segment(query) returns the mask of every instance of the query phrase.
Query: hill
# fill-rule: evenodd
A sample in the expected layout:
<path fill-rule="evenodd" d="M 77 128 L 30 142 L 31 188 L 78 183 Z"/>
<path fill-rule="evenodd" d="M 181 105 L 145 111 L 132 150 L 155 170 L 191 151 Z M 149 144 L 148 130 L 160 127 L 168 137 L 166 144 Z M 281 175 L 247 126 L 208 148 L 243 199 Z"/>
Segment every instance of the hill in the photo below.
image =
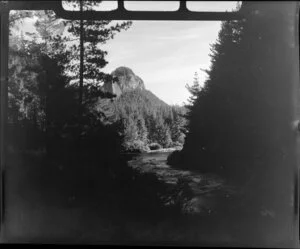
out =
<path fill-rule="evenodd" d="M 119 67 L 112 72 L 111 75 L 113 76 L 114 80 L 111 82 L 106 82 L 103 86 L 103 91 L 111 93 L 116 95 L 119 96 L 123 93 L 129 91 L 137 89 L 144 90 L 145 88 L 143 80 L 138 76 L 134 74 L 134 73 L 130 68 L 126 67 L 122 66 L 124 67 Z"/>
<path fill-rule="evenodd" d="M 151 149 L 167 148 L 175 146 L 181 146 L 184 141 L 184 134 L 182 130 L 185 124 L 183 115 L 185 114 L 185 108 L 178 106 L 170 106 L 150 91 L 145 88 L 144 81 L 129 68 L 125 67 L 119 67 L 111 73 L 116 79 L 112 82 L 107 83 L 102 87 L 105 91 L 115 94 L 116 96 L 112 102 L 106 102 L 106 106 L 109 106 L 110 112 L 114 119 L 120 121 L 121 125 L 121 131 L 124 138 L 124 142 L 123 146 L 125 151 L 147 151 Z"/>

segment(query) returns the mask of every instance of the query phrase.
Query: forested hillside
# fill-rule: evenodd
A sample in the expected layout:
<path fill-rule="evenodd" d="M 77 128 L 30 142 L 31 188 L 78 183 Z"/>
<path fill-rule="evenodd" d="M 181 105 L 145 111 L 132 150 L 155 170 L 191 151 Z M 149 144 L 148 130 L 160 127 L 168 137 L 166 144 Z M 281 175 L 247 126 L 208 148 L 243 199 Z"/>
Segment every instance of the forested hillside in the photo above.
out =
<path fill-rule="evenodd" d="M 104 91 L 117 96 L 112 101 L 100 100 L 97 106 L 106 106 L 107 110 L 106 115 L 111 117 L 115 121 L 117 120 L 121 122 L 121 133 L 124 139 L 123 146 L 124 151 L 146 151 L 156 149 L 182 146 L 185 136 L 184 131 L 186 122 L 185 121 L 186 108 L 179 106 L 171 106 L 167 104 L 150 91 L 146 89 L 146 87 L 142 79 L 133 72 L 130 68 L 124 67 L 120 67 L 112 72 L 113 82 L 106 82 L 103 87 Z"/>
<path fill-rule="evenodd" d="M 141 93 L 128 92 L 116 100 L 114 94 L 103 90 L 102 86 L 106 82 L 112 82 L 112 75 L 101 71 L 108 62 L 106 58 L 107 52 L 102 49 L 102 45 L 115 37 L 119 32 L 124 31 L 131 26 L 131 22 L 114 22 L 103 20 L 94 21 L 90 20 L 82 21 L 85 37 L 80 31 L 80 21 L 62 20 L 52 11 L 12 11 L 10 17 L 10 29 L 8 103 L 7 148 L 8 153 L 7 168 L 16 169 L 17 174 L 9 173 L 7 178 L 8 190 L 14 188 L 16 192 L 9 192 L 9 195 L 19 196 L 31 203 L 45 204 L 50 202 L 58 207 L 87 207 L 90 211 L 92 206 L 97 207 L 97 211 L 111 219 L 115 217 L 117 223 L 121 220 L 118 215 L 124 212 L 124 217 L 135 209 L 159 214 L 170 208 L 164 206 L 159 196 L 167 188 L 155 178 L 135 172 L 127 163 L 128 158 L 122 154 L 124 147 L 133 142 L 147 147 L 151 141 L 159 142 L 164 146 L 170 146 L 172 135 L 175 143 L 177 136 L 175 132 L 168 131 L 163 134 L 170 137 L 167 143 L 151 136 L 156 132 L 150 131 L 150 127 L 156 129 L 153 124 L 146 126 L 146 116 L 136 112 L 135 116 L 140 119 L 129 119 L 130 108 L 151 111 L 156 123 L 156 118 L 161 117 L 160 129 L 167 129 L 167 115 L 171 115 L 173 109 L 165 104 L 148 91 Z M 29 19 L 33 23 L 35 30 L 31 33 L 22 33 L 22 24 Z M 85 9 L 89 9 L 99 1 L 71 1 L 76 6 L 82 5 Z M 123 120 L 119 118 L 123 107 L 129 109 Z M 84 46 L 83 59 L 79 52 L 81 42 Z M 16 202 L 10 202 L 5 205 L 11 208 Z M 33 197 L 32 192 L 39 192 L 38 197 Z M 23 211 L 23 201 L 18 209 Z M 136 129 L 135 133 L 129 132 L 131 128 Z M 21 192 L 16 189 L 16 185 L 20 186 Z M 135 124 L 129 126 L 126 120 Z M 51 211 L 45 211 L 51 218 Z"/>
<path fill-rule="evenodd" d="M 114 103 L 115 108 L 118 118 L 122 120 L 124 128 L 125 144 L 124 143 L 125 149 L 136 149 L 141 150 L 158 149 L 162 147 L 166 148 L 183 145 L 184 140 L 184 135 L 183 130 L 185 122 L 185 118 L 182 116 L 186 113 L 184 107 L 174 106 L 169 106 L 148 90 L 143 90 L 137 89 L 132 91 L 126 92 L 116 99 Z"/>
<path fill-rule="evenodd" d="M 11 30 L 10 55 L 9 116 L 9 132 L 11 136 L 10 143 L 14 146 L 27 146 L 43 147 L 43 141 L 48 136 L 53 137 L 52 133 L 59 137 L 74 134 L 68 127 L 73 126 L 78 128 L 77 134 L 87 134 L 86 131 L 78 131 L 85 128 L 84 122 L 88 122 L 100 131 L 111 126 L 122 136 L 123 151 L 145 151 L 153 149 L 165 148 L 182 145 L 184 140 L 183 132 L 185 108 L 177 106 L 169 106 L 145 88 L 143 80 L 133 73 L 131 69 L 124 67 L 117 68 L 110 74 L 105 74 L 99 70 L 106 65 L 105 58 L 95 60 L 94 50 L 100 54 L 105 52 L 95 47 L 102 42 L 96 39 L 97 34 L 93 34 L 91 29 L 99 25 L 108 25 L 108 21 L 86 23 L 86 32 L 91 35 L 88 41 L 84 41 L 88 46 L 85 50 L 86 56 L 84 60 L 84 85 L 80 88 L 79 75 L 79 55 L 76 51 L 79 47 L 79 21 L 63 21 L 56 18 L 54 13 L 45 11 L 46 12 L 25 12 L 12 15 L 11 27 L 13 27 L 15 20 L 21 20 L 35 16 L 39 18 L 34 24 L 37 32 L 18 35 L 16 27 Z M 129 27 L 131 23 L 124 23 L 111 28 L 110 33 L 105 35 L 104 40 L 110 39 L 112 35 Z M 16 132 L 20 132 L 22 139 L 18 142 L 14 141 Z M 31 133 L 30 143 L 25 135 Z M 69 46 L 68 44 L 75 41 L 75 45 Z M 63 35 L 67 31 L 69 36 Z"/>

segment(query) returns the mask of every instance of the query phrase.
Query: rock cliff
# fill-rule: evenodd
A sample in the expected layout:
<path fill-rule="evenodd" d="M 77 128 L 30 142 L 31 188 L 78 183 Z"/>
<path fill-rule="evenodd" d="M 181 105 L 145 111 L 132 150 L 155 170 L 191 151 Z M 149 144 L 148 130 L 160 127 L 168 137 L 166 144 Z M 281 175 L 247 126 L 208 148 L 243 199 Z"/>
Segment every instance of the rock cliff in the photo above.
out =
<path fill-rule="evenodd" d="M 109 92 L 117 95 L 118 96 L 127 91 L 131 91 L 137 89 L 144 90 L 145 86 L 143 81 L 139 76 L 135 75 L 133 71 L 130 68 L 126 67 L 118 67 L 118 68 L 114 70 L 111 74 L 112 76 L 117 78 L 119 80 L 112 82 L 108 82 L 103 85 L 103 89 L 105 92 Z"/>

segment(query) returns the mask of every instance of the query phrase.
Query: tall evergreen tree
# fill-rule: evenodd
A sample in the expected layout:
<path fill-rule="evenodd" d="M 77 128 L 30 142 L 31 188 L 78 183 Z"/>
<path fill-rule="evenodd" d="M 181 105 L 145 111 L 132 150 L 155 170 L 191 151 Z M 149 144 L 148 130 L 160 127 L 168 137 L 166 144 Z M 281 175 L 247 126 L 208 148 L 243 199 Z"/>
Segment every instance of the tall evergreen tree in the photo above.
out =
<path fill-rule="evenodd" d="M 102 69 L 107 63 L 106 58 L 107 52 L 101 49 L 101 45 L 106 43 L 108 40 L 113 39 L 117 32 L 128 29 L 131 25 L 131 22 L 114 23 L 110 20 L 83 20 L 83 31 L 82 36 L 84 48 L 84 74 L 83 74 L 85 83 L 93 83 L 93 85 L 98 85 L 111 78 L 109 74 L 105 74 Z M 67 70 L 72 73 L 70 77 L 78 83 L 79 77 L 79 65 L 81 30 L 80 20 L 72 21 L 65 20 L 64 22 L 67 28 L 67 31 L 72 35 L 66 36 L 62 39 L 66 42 L 72 43 L 73 45 L 69 47 L 72 55 L 70 64 L 68 65 Z M 83 1 L 83 11 L 89 10 L 93 10 L 93 6 L 98 5 L 100 1 Z M 70 1 L 76 9 L 80 5 L 79 1 Z"/>
<path fill-rule="evenodd" d="M 83 54 L 83 80 L 84 86 L 80 86 L 78 94 L 80 99 L 82 94 L 86 97 L 79 103 L 85 105 L 89 105 L 93 108 L 96 103 L 99 109 L 103 105 L 102 113 L 105 114 L 106 102 L 99 103 L 99 98 L 110 98 L 114 96 L 101 91 L 100 87 L 103 82 L 112 80 L 111 75 L 102 72 L 102 68 L 108 63 L 105 59 L 107 52 L 101 49 L 101 45 L 106 43 L 108 40 L 113 39 L 116 34 L 121 31 L 130 27 L 131 22 L 116 23 L 112 23 L 112 21 L 106 20 L 93 21 L 89 20 L 78 21 L 68 20 L 64 20 L 57 18 L 54 12 L 50 11 L 37 12 L 38 20 L 34 23 L 39 35 L 33 37 L 42 39 L 43 43 L 43 49 L 48 55 L 53 54 L 60 57 L 57 61 L 63 65 L 65 69 L 65 73 L 69 78 L 72 84 L 79 86 L 81 58 L 81 52 L 80 48 L 82 43 L 84 48 L 82 52 Z M 99 1 L 83 1 L 83 10 L 91 10 L 96 5 L 100 3 Z M 81 1 L 69 1 L 75 8 L 81 5 Z M 81 25 L 83 23 L 83 29 Z"/>
<path fill-rule="evenodd" d="M 131 115 L 126 119 L 124 120 L 125 122 L 124 139 L 125 143 L 125 147 L 130 148 L 130 147 L 133 143 L 135 141 L 138 139 L 139 133 L 138 135 L 139 131 L 137 125 L 132 115 Z"/>
<path fill-rule="evenodd" d="M 187 83 L 186 87 L 189 92 L 191 95 L 188 100 L 189 103 L 186 106 L 191 108 L 196 100 L 197 97 L 200 91 L 199 77 L 197 72 L 195 72 L 193 82 L 193 83 L 190 87 Z"/>
<path fill-rule="evenodd" d="M 172 107 L 173 116 L 173 120 L 170 126 L 171 137 L 172 141 L 177 142 L 180 144 L 183 144 L 185 135 L 183 134 L 185 133 L 186 119 L 184 113 L 181 111 L 179 111 L 183 108 L 178 108 Z"/>
<path fill-rule="evenodd" d="M 144 118 L 142 117 L 144 116 L 139 116 L 137 120 L 138 135 L 138 139 L 146 145 L 148 142 L 148 133 Z"/>
<path fill-rule="evenodd" d="M 203 88 L 199 93 L 189 120 L 189 130 L 180 157 L 184 165 L 188 165 L 204 171 L 217 172 L 229 177 L 243 186 L 245 200 L 241 201 L 245 211 L 254 216 L 258 226 L 249 228 L 257 241 L 262 238 L 259 233 L 259 226 L 265 225 L 262 210 L 275 210 L 276 231 L 281 231 L 280 220 L 286 229 L 291 223 L 290 215 L 291 209 L 290 201 L 292 190 L 291 183 L 293 170 L 287 164 L 292 165 L 292 131 L 289 127 L 292 117 L 293 106 L 288 100 L 291 96 L 292 72 L 292 60 L 295 47 L 292 43 L 293 38 L 292 29 L 293 3 L 279 5 L 272 3 L 247 3 L 242 6 L 241 11 L 247 17 L 242 21 L 223 21 L 218 40 L 212 47 L 211 53 L 212 65 L 208 72 L 208 78 Z M 290 159 L 284 155 L 286 152 L 290 155 Z M 291 149 L 289 154 L 287 148 Z"/>

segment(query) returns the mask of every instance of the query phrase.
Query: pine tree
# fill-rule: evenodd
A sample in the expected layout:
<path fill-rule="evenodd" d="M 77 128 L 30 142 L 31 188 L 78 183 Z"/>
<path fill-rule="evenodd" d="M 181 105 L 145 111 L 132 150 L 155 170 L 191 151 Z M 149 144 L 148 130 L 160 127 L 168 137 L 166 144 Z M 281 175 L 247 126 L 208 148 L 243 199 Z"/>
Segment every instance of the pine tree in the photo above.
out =
<path fill-rule="evenodd" d="M 199 165 L 196 161 L 203 159 L 202 170 L 213 170 L 214 167 L 221 167 L 223 156 L 227 158 L 231 150 L 232 140 L 232 134 L 237 128 L 231 124 L 236 118 L 237 112 L 237 108 L 242 108 L 242 105 L 237 105 L 240 95 L 236 94 L 235 87 L 239 83 L 237 70 L 241 66 L 239 51 L 239 44 L 241 33 L 241 21 L 223 21 L 217 42 L 211 46 L 211 67 L 208 71 L 208 77 L 201 91 L 197 91 L 193 104 L 187 107 L 189 111 L 187 115 L 188 123 L 187 127 L 188 133 L 185 142 L 183 152 L 187 154 L 187 158 L 192 158 L 194 153 L 199 156 L 198 160 L 193 160 L 195 165 Z M 217 158 L 215 153 L 219 153 Z"/>
<path fill-rule="evenodd" d="M 189 86 L 187 83 L 186 87 L 189 92 L 191 95 L 188 100 L 188 105 L 186 105 L 187 108 L 191 108 L 196 100 L 198 95 L 200 91 L 199 77 L 197 72 L 195 72 L 192 86 Z"/>
<path fill-rule="evenodd" d="M 97 86 L 107 80 L 111 80 L 111 76 L 102 72 L 102 68 L 108 63 L 105 59 L 107 52 L 101 49 L 100 46 L 109 40 L 114 38 L 115 34 L 130 27 L 131 22 L 126 22 L 114 24 L 109 20 L 83 20 L 83 32 L 82 36 L 84 47 L 84 68 L 83 73 L 85 84 L 91 83 Z M 68 65 L 67 70 L 72 73 L 71 78 L 75 83 L 79 81 L 79 72 L 80 64 L 79 66 L 80 56 L 79 51 L 81 32 L 80 20 L 76 21 L 64 21 L 68 31 L 71 35 L 62 39 L 66 42 L 72 42 L 73 45 L 69 47 L 72 55 L 70 59 L 71 63 Z M 99 4 L 99 1 L 83 1 L 83 10 L 91 10 L 95 5 Z M 75 7 L 79 5 L 79 1 L 71 1 Z"/>
<path fill-rule="evenodd" d="M 177 107 L 177 110 L 173 109 L 173 121 L 170 126 L 171 138 L 174 142 L 178 142 L 179 144 L 183 144 L 184 140 L 184 127 L 186 127 L 184 114 L 179 111 Z"/>
<path fill-rule="evenodd" d="M 43 51 L 49 55 L 55 55 L 59 63 L 64 66 L 66 75 L 71 83 L 79 86 L 80 72 L 80 46 L 82 41 L 84 47 L 83 54 L 83 84 L 78 89 L 78 95 L 80 99 L 85 96 L 82 101 L 81 99 L 79 105 L 87 105 L 93 108 L 100 98 L 113 98 L 111 94 L 102 92 L 100 87 L 103 82 L 112 80 L 111 76 L 102 72 L 102 68 L 108 63 L 105 59 L 107 52 L 101 49 L 101 45 L 114 38 L 115 34 L 130 27 L 131 22 L 126 22 L 113 24 L 109 21 L 101 20 L 102 21 L 80 20 L 76 21 L 70 20 L 62 20 L 57 18 L 54 12 L 50 11 L 44 11 L 37 14 L 38 18 L 35 25 L 39 35 L 34 38 L 39 38 L 43 41 Z M 99 3 L 99 1 L 83 1 L 83 10 L 89 10 Z M 80 1 L 69 1 L 75 8 L 82 4 Z M 102 111 L 103 116 L 107 115 L 111 116 L 111 112 L 105 113 L 105 107 Z M 81 33 L 81 23 L 84 25 Z M 102 106 L 100 102 L 98 109 Z"/>
<path fill-rule="evenodd" d="M 67 78 L 63 75 L 63 67 L 54 59 L 45 54 L 40 56 L 39 60 L 39 64 L 41 67 L 40 72 L 37 78 L 38 95 L 41 101 L 41 108 L 45 114 L 45 120 L 47 124 L 47 127 L 52 124 L 58 125 L 60 128 L 73 118 L 77 114 L 75 88 L 68 86 L 68 82 Z"/>
<path fill-rule="evenodd" d="M 167 148 L 171 146 L 172 146 L 173 142 L 171 136 L 170 128 L 165 124 L 163 127 L 161 136 L 160 141 L 160 145 L 161 143 L 163 147 Z"/>
<path fill-rule="evenodd" d="M 25 119 L 31 120 L 35 125 L 40 125 L 43 114 L 40 108 L 41 103 L 38 94 L 38 87 L 36 83 L 36 79 L 39 73 L 41 68 L 38 60 L 40 55 L 39 50 L 40 46 L 34 41 L 30 42 L 26 41 L 22 37 L 11 37 L 12 41 L 16 40 L 18 42 L 12 44 L 10 48 L 9 71 L 10 76 L 8 89 L 9 93 L 9 117 L 12 113 L 14 121 Z"/>
<path fill-rule="evenodd" d="M 199 93 L 189 120 L 189 129 L 181 156 L 184 160 L 185 165 L 192 165 L 203 171 L 217 172 L 234 180 L 243 186 L 247 193 L 241 202 L 256 218 L 260 225 L 263 223 L 260 212 L 262 205 L 276 211 L 277 219 L 286 224 L 283 213 L 287 221 L 289 211 L 287 196 L 291 195 L 291 186 L 287 183 L 292 180 L 291 168 L 286 166 L 288 161 L 292 164 L 283 154 L 283 149 L 291 146 L 291 130 L 288 126 L 292 116 L 291 112 L 293 108 L 288 100 L 291 93 L 287 89 L 292 83 L 292 60 L 295 49 L 292 42 L 293 36 L 288 27 L 293 24 L 287 9 L 292 12 L 291 3 L 284 4 L 280 6 L 272 3 L 257 4 L 253 3 L 244 3 L 243 12 L 247 18 L 239 21 L 227 21 L 222 23 L 222 27 L 217 41 L 212 47 L 211 53 L 212 63 L 211 67 L 208 71 L 208 78 L 203 88 Z M 251 230 L 254 235 L 259 226 Z M 284 187 L 278 182 L 286 182 Z M 282 228 L 278 225 L 278 231 Z"/>
<path fill-rule="evenodd" d="M 148 138 L 150 142 L 151 143 L 155 143 L 156 141 L 156 116 L 155 112 L 151 112 L 153 113 L 148 113 L 150 114 L 146 116 L 146 125 L 148 132 Z"/>
<path fill-rule="evenodd" d="M 138 134 L 138 139 L 145 145 L 149 144 L 148 143 L 148 133 L 144 118 L 141 116 L 139 116 L 137 120 Z"/>

